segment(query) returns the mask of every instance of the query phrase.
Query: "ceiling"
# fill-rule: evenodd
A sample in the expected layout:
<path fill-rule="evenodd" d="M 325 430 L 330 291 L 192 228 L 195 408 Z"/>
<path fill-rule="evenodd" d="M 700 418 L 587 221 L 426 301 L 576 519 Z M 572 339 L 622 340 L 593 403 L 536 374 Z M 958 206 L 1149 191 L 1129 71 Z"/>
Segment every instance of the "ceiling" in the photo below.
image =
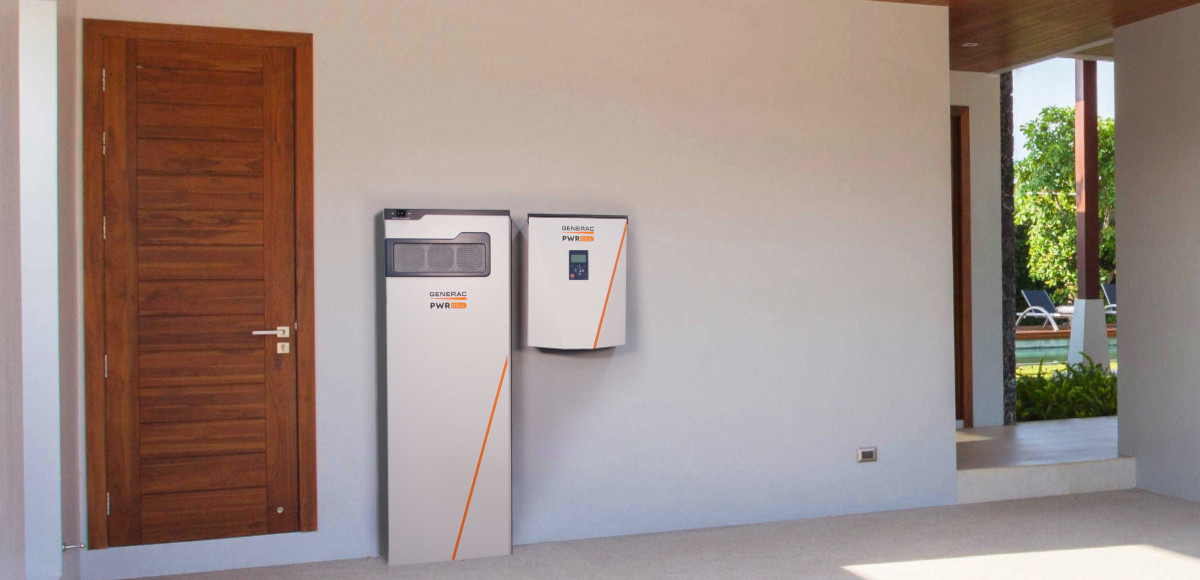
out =
<path fill-rule="evenodd" d="M 1111 40 L 1115 28 L 1198 3 L 1200 0 L 879 0 L 884 1 L 950 7 L 950 57 L 952 70 L 984 72 L 1004 71 L 1053 56 L 1081 54 L 1091 57 L 1111 57 L 1111 48 L 1096 48 Z M 963 46 L 972 43 L 978 46 Z"/>

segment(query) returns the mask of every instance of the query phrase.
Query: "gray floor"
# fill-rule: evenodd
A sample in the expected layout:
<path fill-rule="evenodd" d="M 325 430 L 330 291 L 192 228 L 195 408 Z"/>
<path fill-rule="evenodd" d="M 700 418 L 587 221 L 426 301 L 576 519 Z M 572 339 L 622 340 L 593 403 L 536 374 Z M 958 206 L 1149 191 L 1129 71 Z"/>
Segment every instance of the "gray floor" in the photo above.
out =
<path fill-rule="evenodd" d="M 965 429 L 957 431 L 957 465 L 959 470 L 999 467 L 1011 467 L 1114 459 L 1118 457 L 1118 418 L 1114 417 L 1031 422 L 1010 426 Z"/>
<path fill-rule="evenodd" d="M 245 570 L 173 577 L 190 580 L 270 580 L 426 578 L 535 579 L 588 578 L 763 578 L 859 580 L 903 580 L 957 578 L 1000 580 L 1051 578 L 1102 580 L 1200 578 L 1200 505 L 1136 490 L 1108 493 L 904 511 L 647 535 L 520 546 L 511 557 L 393 568 L 371 559 Z"/>

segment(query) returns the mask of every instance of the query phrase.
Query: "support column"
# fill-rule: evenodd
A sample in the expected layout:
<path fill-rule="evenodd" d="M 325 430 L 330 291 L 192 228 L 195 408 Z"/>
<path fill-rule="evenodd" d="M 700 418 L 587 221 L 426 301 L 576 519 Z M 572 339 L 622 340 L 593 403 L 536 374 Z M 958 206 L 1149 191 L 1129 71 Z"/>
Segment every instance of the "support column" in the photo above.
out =
<path fill-rule="evenodd" d="M 1002 308 L 1003 362 L 1004 366 L 1003 379 L 1004 425 L 1012 425 L 1017 423 L 1015 322 L 1016 316 L 1016 280 L 1014 178 L 1014 151 L 1013 74 L 1009 72 L 1001 75 L 1001 229 L 1002 251 Z"/>
<path fill-rule="evenodd" d="M 1097 81 L 1097 66 L 1095 61 L 1076 60 L 1076 101 L 1075 148 L 1078 293 L 1072 320 L 1068 359 L 1070 363 L 1081 362 L 1084 354 L 1107 367 L 1109 363 L 1107 332 L 1103 298 L 1101 294 L 1099 270 L 1100 235 L 1099 202 L 1099 159 Z"/>

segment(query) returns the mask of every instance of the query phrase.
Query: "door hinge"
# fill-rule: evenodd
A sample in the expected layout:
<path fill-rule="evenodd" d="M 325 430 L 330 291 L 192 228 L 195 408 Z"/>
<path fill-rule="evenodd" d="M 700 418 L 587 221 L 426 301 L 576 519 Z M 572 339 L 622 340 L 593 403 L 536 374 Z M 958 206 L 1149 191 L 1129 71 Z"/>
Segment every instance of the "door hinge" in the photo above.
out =
<path fill-rule="evenodd" d="M 106 216 L 102 216 L 102 239 L 106 240 L 107 238 L 107 225 Z"/>
<path fill-rule="evenodd" d="M 108 379 L 108 358 L 106 353 L 104 356 L 104 378 Z"/>
<path fill-rule="evenodd" d="M 105 130 L 102 134 L 102 156 L 107 154 L 106 153 L 106 143 L 107 131 Z"/>
<path fill-rule="evenodd" d="M 106 92 L 106 68 L 102 68 L 102 92 Z"/>
<path fill-rule="evenodd" d="M 106 515 L 111 515 L 111 495 L 110 493 L 106 493 Z"/>

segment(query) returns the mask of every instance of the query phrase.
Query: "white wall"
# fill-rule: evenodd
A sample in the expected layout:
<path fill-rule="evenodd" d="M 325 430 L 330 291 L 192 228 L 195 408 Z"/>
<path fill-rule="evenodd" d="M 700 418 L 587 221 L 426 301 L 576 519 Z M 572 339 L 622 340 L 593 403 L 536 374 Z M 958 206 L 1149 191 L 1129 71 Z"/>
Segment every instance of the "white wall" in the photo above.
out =
<path fill-rule="evenodd" d="M 1118 230 L 1117 259 L 1120 266 L 1120 452 L 1137 457 L 1138 487 L 1200 502 L 1200 392 L 1200 251 L 1200 115 L 1196 115 L 1196 96 L 1200 91 L 1200 5 L 1118 29 L 1115 36 L 1118 127 L 1116 159 Z"/>
<path fill-rule="evenodd" d="M 321 531 L 315 533 L 104 550 L 84 554 L 84 577 L 101 578 L 377 555 L 374 216 L 383 207 L 509 208 L 517 217 L 533 211 L 630 214 L 629 345 L 614 350 L 565 356 L 521 349 L 514 358 L 514 536 L 519 543 L 687 528 L 955 503 L 955 449 L 947 418 L 953 415 L 952 327 L 951 285 L 947 9 L 851 0 L 669 1 L 504 2 L 359 0 L 352 2 L 80 0 L 79 16 L 315 32 L 317 404 Z M 855 464 L 856 446 L 879 445 L 880 463 Z"/>
<path fill-rule="evenodd" d="M 0 578 L 20 578 L 25 574 L 23 428 L 21 326 L 21 295 L 19 137 L 19 0 L 0 0 L 0 306 L 0 432 Z"/>
<path fill-rule="evenodd" d="M 971 147 L 971 206 L 973 353 L 974 420 L 977 427 L 1003 425 L 1003 338 L 1002 301 L 1001 187 L 1000 84 L 998 75 L 980 73 L 950 72 L 950 97 L 951 105 L 970 107 Z"/>
<path fill-rule="evenodd" d="M 26 552 L 26 574 L 30 578 L 59 578 L 62 571 L 62 550 L 58 333 L 58 212 L 57 175 L 57 4 L 52 0 L 22 0 L 20 27 L 21 190 L 22 318 L 23 337 Z"/>

